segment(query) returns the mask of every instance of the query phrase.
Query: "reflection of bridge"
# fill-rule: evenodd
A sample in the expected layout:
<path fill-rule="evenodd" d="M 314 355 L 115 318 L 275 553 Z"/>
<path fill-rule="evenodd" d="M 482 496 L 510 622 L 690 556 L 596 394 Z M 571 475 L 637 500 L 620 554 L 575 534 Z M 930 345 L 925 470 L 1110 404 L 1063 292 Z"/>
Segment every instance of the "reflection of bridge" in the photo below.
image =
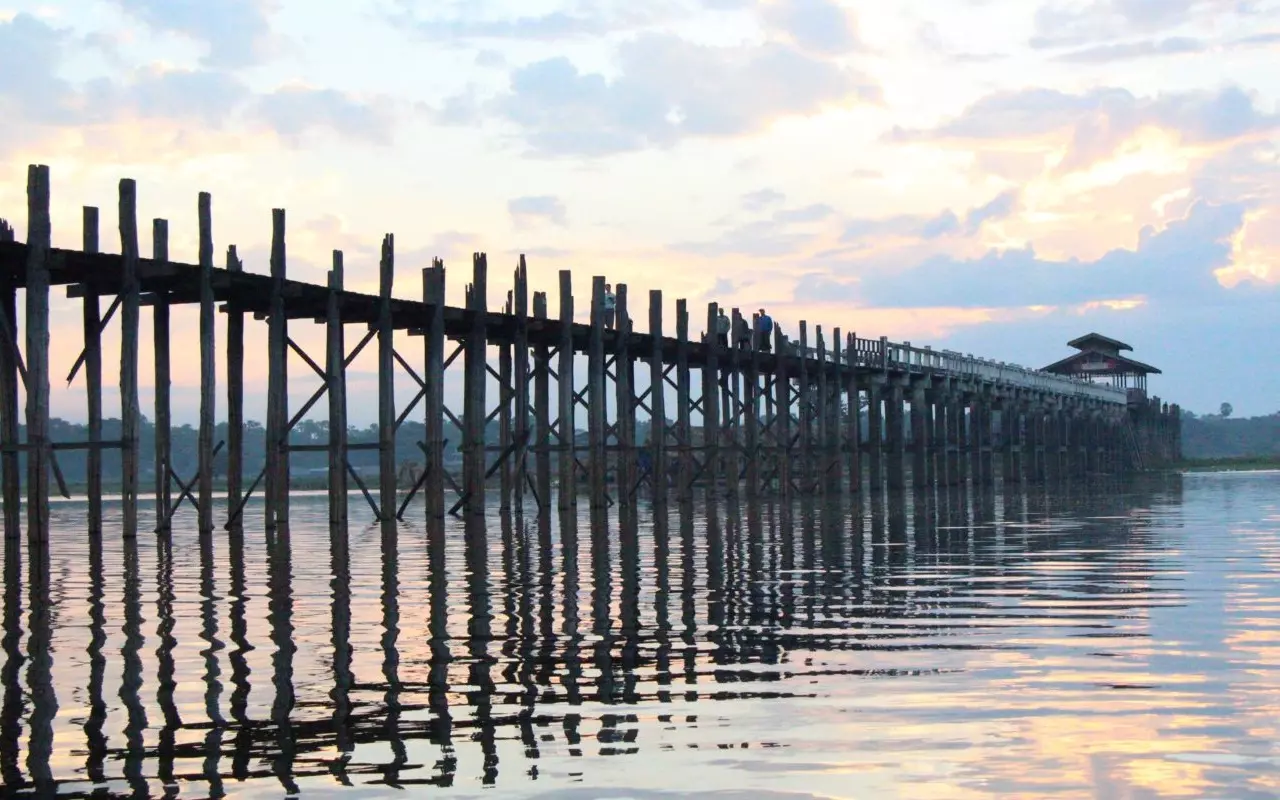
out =
<path fill-rule="evenodd" d="M 200 530 L 213 529 L 214 456 L 225 443 L 231 526 L 262 482 L 269 528 L 289 520 L 289 452 L 326 451 L 333 520 L 346 520 L 348 478 L 357 482 L 377 517 L 390 525 L 420 490 L 432 521 L 450 511 L 483 514 L 486 479 L 499 475 L 503 507 L 524 502 L 527 491 L 540 506 L 549 503 L 554 469 L 561 508 L 576 504 L 580 479 L 593 507 L 632 503 L 641 486 L 688 500 L 696 482 L 725 485 L 730 494 L 848 492 L 915 485 L 995 482 L 993 431 L 999 426 L 1002 479 L 1010 482 L 1125 469 L 1177 454 L 1177 407 L 1142 417 L 1143 436 L 1127 430 L 1124 392 L 1068 377 L 800 324 L 796 342 L 775 329 L 771 342 L 753 340 L 750 323 L 734 308 L 731 329 L 749 332 L 737 348 L 692 338 L 686 301 L 676 301 L 675 337 L 667 335 L 661 291 L 648 292 L 648 333 L 634 330 L 626 286 L 616 292 L 617 331 L 607 321 L 604 277 L 593 277 L 588 325 L 577 323 L 571 274 L 560 272 L 558 319 L 550 319 L 547 294 L 529 292 L 523 258 L 501 314 L 488 309 L 487 259 L 476 254 L 463 308 L 445 305 L 445 267 L 438 260 L 423 272 L 422 301 L 393 299 L 394 241 L 383 238 L 378 296 L 345 291 L 342 254 L 336 251 L 326 287 L 288 280 L 284 211 L 274 211 L 270 276 L 245 272 L 232 246 L 224 268 L 215 268 L 210 196 L 198 198 L 199 251 L 196 265 L 169 261 L 166 221 L 153 222 L 151 259 L 140 257 L 134 181 L 121 181 L 119 199 L 120 255 L 101 254 L 97 208 L 84 208 L 83 251 L 52 249 L 48 168 L 30 167 L 27 243 L 19 245 L 7 225 L 0 230 L 0 397 L 0 447 L 6 532 L 15 537 L 19 527 L 19 453 L 27 455 L 28 524 L 38 542 L 48 523 L 49 474 L 61 483 L 57 452 L 87 449 L 91 531 L 101 528 L 102 450 L 122 451 L 125 535 L 137 531 L 141 411 L 138 400 L 140 308 L 151 306 L 155 346 L 156 516 L 162 530 L 184 498 L 197 505 Z M 49 435 L 49 295 L 52 284 L 83 300 L 84 350 L 68 377 L 84 376 L 88 400 L 89 442 L 51 442 Z M 183 303 L 199 307 L 201 395 L 197 475 L 186 483 L 170 467 L 170 308 Z M 246 488 L 243 452 L 244 315 L 267 320 L 269 374 L 265 464 Z M 360 352 L 377 339 L 379 442 L 348 444 L 346 368 Z M 102 330 L 120 309 L 122 434 L 118 441 L 102 441 Z M 409 493 L 397 491 L 395 431 L 416 410 L 425 423 L 425 470 Z M 225 352 L 228 439 L 215 444 L 215 311 L 227 316 Z M 290 431 L 327 396 L 328 444 L 290 444 Z M 312 320 L 326 325 L 326 354 L 314 360 L 289 336 L 289 320 Z M 290 413 L 288 395 L 290 352 L 319 386 L 302 408 Z M 376 492 L 369 491 L 347 461 L 354 448 L 378 450 L 380 469 Z M 460 414 L 444 404 L 445 372 L 460 358 L 465 387 Z M 443 467 L 448 424 L 458 429 L 464 466 L 456 479 Z M 411 379 L 418 392 L 409 407 L 396 409 L 393 384 L 399 370 Z M 16 290 L 25 293 L 26 364 L 18 350 Z M 18 442 L 18 378 L 27 391 L 26 443 Z M 355 323 L 368 331 L 348 350 L 345 327 Z M 585 446 L 575 436 L 580 412 L 588 421 Z M 707 306 L 706 330 L 717 330 L 718 308 Z M 650 422 L 648 441 L 637 441 L 637 420 Z M 411 335 L 424 342 L 415 356 L 404 356 Z M 497 444 L 490 447 L 485 433 L 496 420 Z M 585 353 L 585 386 L 574 376 Z M 103 316 L 98 298 L 114 298 Z"/>
<path fill-rule="evenodd" d="M 215 797 L 236 781 L 274 780 L 291 789 L 307 777 L 449 786 L 463 780 L 495 783 L 568 748 L 620 755 L 643 748 L 637 704 L 670 704 L 673 726 L 692 711 L 713 719 L 717 712 L 691 703 L 809 696 L 808 678 L 836 675 L 887 678 L 946 670 L 946 652 L 1002 645 L 978 635 L 991 624 L 1040 621 L 1017 601 L 1045 590 L 1026 578 L 1035 548 L 1053 555 L 1056 586 L 1086 613 L 1075 626 L 1102 629 L 1134 611 L 1113 601 L 1146 593 L 1149 567 L 1124 548 L 1097 548 L 1100 530 L 1122 539 L 1128 523 L 1030 540 L 1021 548 L 1005 547 L 988 525 L 1054 519 L 1065 507 L 1086 516 L 1113 516 L 1150 505 L 1151 487 L 1136 487 L 1138 497 L 1105 490 L 1084 498 L 1006 494 L 999 507 L 992 493 L 942 489 L 873 500 L 867 516 L 830 505 L 811 515 L 770 507 L 711 504 L 698 520 L 686 506 L 673 520 L 659 514 L 650 530 L 630 510 L 609 521 L 602 512 L 561 515 L 557 531 L 546 516 L 529 525 L 505 515 L 499 532 L 474 519 L 454 537 L 382 537 L 370 559 L 350 550 L 346 530 L 331 533 L 326 565 L 322 531 L 278 532 L 263 545 L 236 531 L 225 540 L 200 536 L 197 556 L 186 562 L 165 536 L 143 553 L 137 539 L 120 542 L 124 554 L 105 552 L 101 539 L 56 541 L 88 548 L 88 676 L 85 700 L 72 700 L 54 680 L 52 642 L 72 653 L 80 627 L 67 577 L 48 574 L 48 560 L 35 559 L 25 587 L 17 547 L 6 547 L 0 757 L 0 777 L 8 790 L 88 796 L 108 783 L 141 796 L 159 784 L 194 784 Z M 1004 574 L 1003 597 L 957 594 L 956 588 L 993 574 Z M 808 664 L 807 654 L 876 653 L 874 659 Z M 328 640 L 322 643 L 299 632 L 328 611 Z M 177 700 L 178 683 L 203 685 L 203 706 Z M 519 740 L 526 761 L 499 763 L 500 744 Z M 326 566 L 331 579 L 327 596 L 304 588 Z M 178 629 L 180 609 L 199 606 L 199 621 Z M 950 584 L 925 579 L 939 562 L 947 565 Z M 65 706 L 86 705 L 88 718 L 68 718 Z M 415 575 L 426 581 L 426 592 L 400 586 Z M 108 600 L 118 576 L 124 603 Z M 1065 559 L 1079 565 L 1069 579 L 1059 566 Z M 74 780 L 63 771 L 82 762 L 83 776 Z M 119 636 L 120 666 L 107 667 Z M 711 745 L 714 732 L 685 734 Z M 402 631 L 422 621 L 425 638 Z M 176 666 L 198 648 L 202 661 Z"/>

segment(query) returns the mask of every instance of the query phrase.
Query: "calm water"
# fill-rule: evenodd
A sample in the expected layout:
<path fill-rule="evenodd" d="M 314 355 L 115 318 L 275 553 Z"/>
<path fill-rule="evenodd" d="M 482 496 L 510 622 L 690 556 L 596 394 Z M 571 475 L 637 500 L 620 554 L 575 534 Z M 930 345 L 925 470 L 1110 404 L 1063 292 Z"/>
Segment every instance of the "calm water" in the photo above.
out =
<path fill-rule="evenodd" d="M 371 526 L 331 539 L 324 498 L 296 498 L 289 535 L 141 536 L 131 545 L 109 532 L 95 545 L 82 533 L 83 505 L 59 504 L 43 589 L 10 547 L 5 558 L 0 773 L 6 792 L 180 796 L 384 795 L 650 797 L 717 792 L 716 797 L 1280 797 L 1280 473 L 1170 476 L 1143 483 L 977 497 L 954 491 L 841 509 L 708 507 L 658 520 L 643 506 L 634 525 L 616 517 L 502 521 L 429 541 L 421 525 L 405 525 L 391 538 Z"/>

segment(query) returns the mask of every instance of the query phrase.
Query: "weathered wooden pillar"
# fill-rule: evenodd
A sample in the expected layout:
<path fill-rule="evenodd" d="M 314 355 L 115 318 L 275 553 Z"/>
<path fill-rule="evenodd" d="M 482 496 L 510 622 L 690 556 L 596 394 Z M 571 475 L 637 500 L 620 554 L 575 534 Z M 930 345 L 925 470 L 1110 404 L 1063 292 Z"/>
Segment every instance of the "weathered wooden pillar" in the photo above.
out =
<path fill-rule="evenodd" d="M 499 406 L 496 410 L 498 426 L 498 457 L 502 459 L 498 467 L 500 487 L 500 510 L 505 513 L 510 510 L 513 490 L 513 459 L 509 453 L 513 440 L 512 413 L 513 407 L 512 400 L 517 389 L 513 383 L 512 346 L 510 342 L 500 342 L 498 346 L 499 364 L 498 368 Z M 508 293 L 507 303 L 504 309 L 504 314 L 511 315 L 513 308 L 511 294 Z"/>
<path fill-rule="evenodd" d="M 137 273 L 139 256 L 136 202 L 136 183 L 131 179 L 121 179 L 119 186 L 119 224 L 122 258 L 121 289 L 121 355 L 119 382 L 121 400 L 122 462 L 122 517 L 124 538 L 134 538 L 137 532 L 138 488 L 140 455 L 140 431 L 141 415 L 138 396 L 138 335 L 140 311 L 139 281 Z"/>
<path fill-rule="evenodd" d="M 545 510 L 549 508 L 551 481 L 551 462 L 549 449 L 552 445 L 550 426 L 550 374 L 551 368 L 549 347 L 545 344 L 545 325 L 548 315 L 547 294 L 536 291 L 533 296 L 533 313 L 539 333 L 538 343 L 534 348 L 535 373 L 533 411 L 535 418 L 534 424 L 536 491 L 539 508 Z"/>
<path fill-rule="evenodd" d="M 513 375 L 515 394 L 513 399 L 514 473 L 514 503 L 517 508 L 523 507 L 527 474 L 527 460 L 530 436 L 529 379 L 529 343 L 528 332 L 529 302 L 526 259 L 521 254 L 515 275 L 514 298 Z"/>
<path fill-rule="evenodd" d="M 824 363 L 824 370 L 829 372 L 831 376 L 828 382 L 828 439 L 825 445 L 829 453 L 825 485 L 829 492 L 836 494 L 842 491 L 845 443 L 846 439 L 844 435 L 845 427 L 842 423 L 842 415 L 846 407 L 844 393 L 846 381 L 841 329 L 837 326 L 833 331 L 830 365 Z"/>
<path fill-rule="evenodd" d="M 983 400 L 982 390 L 980 385 L 969 386 L 964 398 L 968 413 L 965 439 L 967 450 L 967 465 L 974 486 L 980 485 L 983 480 L 982 463 L 981 459 L 982 451 L 982 443 L 980 434 L 981 407 Z"/>
<path fill-rule="evenodd" d="M 485 508 L 486 438 L 487 333 L 487 255 L 477 252 L 473 257 L 473 280 L 468 290 L 467 306 L 471 317 L 465 345 L 465 370 L 463 436 L 463 491 L 467 513 L 474 518 L 483 516 Z"/>
<path fill-rule="evenodd" d="M 572 273 L 568 270 L 561 270 L 559 274 L 560 340 L 558 351 L 558 425 L 560 436 L 558 475 L 558 506 L 562 511 L 576 506 L 576 435 L 575 416 L 574 363 L 575 353 L 573 337 L 574 305 L 572 291 Z"/>
<path fill-rule="evenodd" d="M 1044 482 L 1047 476 L 1046 455 L 1046 441 L 1045 410 L 1039 398 L 1034 398 L 1029 409 L 1027 429 L 1028 433 L 1028 445 L 1031 451 L 1031 473 L 1030 480 L 1040 483 Z"/>
<path fill-rule="evenodd" d="M 829 406 L 827 359 L 826 345 L 821 324 L 815 327 L 816 371 L 815 382 L 816 399 L 814 406 L 813 415 L 817 424 L 810 428 L 811 432 L 816 432 L 815 461 L 816 468 L 811 480 L 810 491 L 815 493 L 825 487 L 825 478 L 830 465 L 830 449 L 831 436 Z"/>
<path fill-rule="evenodd" d="M 963 398 L 963 388 L 958 387 L 949 395 L 947 411 L 947 455 L 948 475 L 952 486 L 964 486 L 967 479 L 967 461 L 965 456 L 966 434 L 965 404 Z"/>
<path fill-rule="evenodd" d="M 94 284 L 88 282 L 84 287 L 82 306 L 82 325 L 85 357 L 84 366 L 87 404 L 89 449 L 86 453 L 86 482 L 88 506 L 88 531 L 92 537 L 102 532 L 102 451 L 100 447 L 102 440 L 102 381 L 101 322 L 98 290 Z M 99 251 L 99 213 L 96 207 L 83 207 L 83 253 L 96 255 Z M 8 372 L 0 365 L 0 372 Z"/>
<path fill-rule="evenodd" d="M 628 293 L 626 284 L 619 284 L 616 293 L 615 348 L 616 430 L 617 451 L 616 464 L 616 480 L 619 502 L 622 507 L 630 507 L 632 503 L 632 491 L 635 486 L 635 431 L 636 423 L 633 384 L 633 367 L 629 344 L 632 327 L 628 303 Z"/>
<path fill-rule="evenodd" d="M 448 343 L 445 337 L 446 273 L 443 261 L 435 257 L 431 267 L 423 269 L 423 297 L 427 315 L 424 325 L 424 380 L 425 386 L 424 407 L 425 464 L 426 477 L 424 486 L 426 517 L 429 524 L 435 526 L 441 523 L 445 514 L 445 439 L 444 432 L 445 410 L 444 399 L 445 349 Z"/>
<path fill-rule="evenodd" d="M 226 359 L 228 416 L 227 447 L 228 456 L 226 481 L 229 509 L 239 508 L 242 496 L 244 419 L 243 411 L 244 313 L 233 304 L 228 304 L 226 329 L 227 355 Z M 226 256 L 226 270 L 230 273 L 240 273 L 243 267 L 238 257 L 236 248 L 233 244 L 228 248 Z"/>
<path fill-rule="evenodd" d="M 28 493 L 28 540 L 41 545 L 47 541 L 49 518 L 49 469 L 53 451 L 49 435 L 50 416 L 49 403 L 50 389 L 49 366 L 49 306 L 50 282 L 48 252 L 51 248 L 50 186 L 49 167 L 32 165 L 28 172 L 28 227 L 25 295 L 26 355 L 27 378 L 26 389 L 26 409 Z"/>
<path fill-rule="evenodd" d="M 704 358 L 702 382 L 703 441 L 704 465 L 703 474 L 710 494 L 714 494 L 718 484 L 720 471 L 720 455 L 719 450 L 720 438 L 720 368 L 719 363 L 720 347 L 715 334 L 719 308 L 715 302 L 708 303 L 707 324 L 703 350 Z"/>
<path fill-rule="evenodd" d="M 4 328 L 0 345 L 0 466 L 5 538 L 18 541 L 21 529 L 21 490 L 20 463 L 18 450 L 20 422 L 18 400 L 19 387 L 16 283 L 13 274 L 7 270 L 0 270 L 0 311 L 4 312 L 0 323 Z M 0 224 L 0 242 L 13 242 L 13 229 L 6 224 Z M 86 351 L 90 339 L 86 334 Z M 92 332 L 97 333 L 96 323 Z M 94 233 L 96 243 L 96 223 Z M 100 521 L 100 504 L 98 510 Z"/>
<path fill-rule="evenodd" d="M 745 389 L 742 370 L 743 362 L 743 353 L 738 344 L 739 331 L 744 322 L 739 308 L 730 309 L 731 330 L 729 351 L 727 355 L 728 365 L 725 371 L 727 382 L 723 395 L 724 417 L 722 421 L 727 440 L 726 467 L 726 488 L 728 497 L 738 497 L 740 478 L 743 471 L 742 422 L 741 418 L 743 393 Z"/>
<path fill-rule="evenodd" d="M 591 311 L 588 351 L 588 422 L 590 507 L 596 509 L 605 507 L 607 459 L 606 441 L 607 419 L 606 413 L 604 332 L 603 317 L 605 282 L 604 276 L 593 276 L 592 288 Z"/>
<path fill-rule="evenodd" d="M 394 390 L 395 368 L 394 331 L 391 306 L 394 276 L 394 235 L 386 234 L 382 240 L 379 267 L 379 294 L 377 323 L 378 359 L 379 479 L 379 504 L 381 521 L 394 525 L 397 509 L 396 416 Z"/>
<path fill-rule="evenodd" d="M 932 429 L 928 432 L 929 442 L 928 471 L 930 475 L 929 483 L 936 486 L 948 485 L 946 458 L 948 441 L 946 434 L 947 421 L 946 396 L 946 389 L 941 387 L 931 392 L 928 401 L 927 419 L 931 417 Z"/>
<path fill-rule="evenodd" d="M 785 500 L 792 496 L 792 407 L 793 393 L 791 389 L 789 343 L 776 325 L 774 329 L 775 343 L 774 350 L 776 362 L 774 380 L 775 404 L 776 408 L 775 439 L 777 443 L 776 458 L 776 478 L 780 493 Z"/>
<path fill-rule="evenodd" d="M 928 429 L 929 425 L 929 406 L 927 396 L 928 378 L 911 380 L 910 418 L 912 445 L 912 462 L 913 484 L 916 487 L 928 486 L 929 476 L 928 464 L 930 452 Z"/>
<path fill-rule="evenodd" d="M 663 300 L 661 290 L 649 290 L 649 330 L 652 347 L 649 359 L 650 387 L 650 408 L 649 447 L 651 451 L 651 473 L 650 478 L 654 502 L 659 508 L 666 503 L 668 470 L 666 454 L 667 423 L 665 405 L 665 368 L 663 354 Z"/>
<path fill-rule="evenodd" d="M 745 475 L 748 497 L 754 499 L 759 495 L 761 475 L 760 430 L 761 361 L 760 344 L 758 340 L 758 315 L 753 315 L 751 326 L 752 334 L 747 367 L 743 384 L 746 389 L 743 424 L 745 445 Z"/>
<path fill-rule="evenodd" d="M 326 314 L 326 371 L 329 427 L 328 432 L 328 491 L 330 524 L 336 529 L 345 531 L 348 519 L 346 375 L 345 361 L 346 355 L 342 295 L 344 288 L 344 274 L 343 253 L 335 249 L 332 254 L 332 268 L 328 275 L 328 294 Z"/>
<path fill-rule="evenodd" d="M 1003 477 L 1004 483 L 1010 483 L 1018 481 L 1018 473 L 1017 452 L 1020 422 L 1017 410 L 1017 399 L 1011 394 L 1003 399 L 1000 408 L 1002 438 L 1001 442 Z"/>
<path fill-rule="evenodd" d="M 809 364 L 809 349 L 807 325 L 806 320 L 800 320 L 799 326 L 798 401 L 797 416 L 799 483 L 800 490 L 806 493 L 812 492 L 814 467 L 812 449 L 812 425 L 814 412 Z"/>
<path fill-rule="evenodd" d="M 867 448 L 870 461 L 869 478 L 869 489 L 878 495 L 884 488 L 885 482 L 884 478 L 885 454 L 884 397 L 883 387 L 885 380 L 882 376 L 872 376 L 867 384 L 868 404 L 868 423 Z"/>
<path fill-rule="evenodd" d="M 1060 408 L 1061 400 L 1057 398 L 1049 399 L 1045 414 L 1044 428 L 1045 432 L 1045 480 L 1056 483 L 1062 478 L 1061 450 L 1061 423 Z"/>
<path fill-rule="evenodd" d="M 885 433 L 887 441 L 887 482 L 889 490 L 901 490 L 905 484 L 905 441 L 906 437 L 904 421 L 904 379 L 892 378 L 889 385 L 885 405 Z"/>
<path fill-rule="evenodd" d="M 990 390 L 984 390 L 978 401 L 977 408 L 979 412 L 978 431 L 978 437 L 977 441 L 981 466 L 982 481 L 985 486 L 995 486 L 994 451 L 993 445 L 995 400 Z"/>
<path fill-rule="evenodd" d="M 213 268 L 213 249 L 211 195 L 205 191 L 198 195 L 198 260 L 200 271 L 199 334 L 200 340 L 200 402 L 197 445 L 198 453 L 198 495 L 199 499 L 198 530 L 203 536 L 213 531 L 213 500 L 216 370 L 216 346 L 214 293 L 212 284 Z"/>
<path fill-rule="evenodd" d="M 172 468 L 171 423 L 171 406 L 170 305 L 168 291 L 162 290 L 154 293 L 152 311 L 153 322 L 154 414 L 153 426 L 154 462 L 154 497 L 156 509 L 156 532 L 169 531 L 168 511 L 171 505 L 171 486 L 170 472 Z M 169 261 L 167 220 L 154 218 L 152 229 L 152 260 L 159 265 Z"/>
<path fill-rule="evenodd" d="M 679 460 L 679 484 L 677 494 L 679 502 L 689 502 L 692 498 L 693 460 L 691 381 L 689 365 L 689 316 L 686 299 L 679 298 L 676 307 L 677 318 L 676 347 L 677 425 L 681 442 L 680 449 L 677 456 Z"/>
<path fill-rule="evenodd" d="M 861 400 L 860 382 L 857 372 L 857 342 L 856 333 L 848 333 L 845 352 L 846 368 L 846 392 L 848 408 L 845 433 L 846 447 L 849 453 L 849 479 L 848 483 L 850 494 L 855 495 L 860 494 L 862 481 Z"/>
<path fill-rule="evenodd" d="M 273 208 L 273 229 L 270 262 L 271 275 L 270 306 L 268 321 L 268 408 L 265 429 L 265 448 L 266 464 L 265 477 L 266 527 L 271 530 L 288 523 L 288 467 L 287 343 L 288 335 L 284 301 L 284 288 L 286 277 L 285 210 Z"/>

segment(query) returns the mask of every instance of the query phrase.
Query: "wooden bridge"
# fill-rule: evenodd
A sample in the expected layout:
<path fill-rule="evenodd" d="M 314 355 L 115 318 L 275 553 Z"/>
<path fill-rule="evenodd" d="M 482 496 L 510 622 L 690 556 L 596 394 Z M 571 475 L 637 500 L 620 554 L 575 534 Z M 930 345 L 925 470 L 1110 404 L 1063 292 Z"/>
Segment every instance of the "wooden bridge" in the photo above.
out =
<path fill-rule="evenodd" d="M 326 451 L 331 520 L 346 524 L 349 482 L 357 485 L 377 518 L 391 525 L 422 492 L 428 520 L 483 514 L 489 482 L 496 482 L 503 506 L 570 507 L 584 496 L 592 506 L 632 506 L 642 491 L 658 502 L 691 500 L 696 487 L 743 496 L 875 491 L 932 485 L 987 484 L 1002 481 L 1036 481 L 1149 466 L 1178 456 L 1178 409 L 1154 402 L 1135 413 L 1121 389 L 930 348 L 865 338 L 801 321 L 795 341 L 776 329 L 769 346 L 727 347 L 691 331 L 688 303 L 678 299 L 673 336 L 665 325 L 662 291 L 649 290 L 647 332 L 638 330 L 627 286 L 616 289 L 617 326 L 605 325 L 605 278 L 593 277 L 588 322 L 578 323 L 571 274 L 561 270 L 557 314 L 551 317 L 546 292 L 530 292 L 522 256 L 502 310 L 489 309 L 487 257 L 474 255 L 464 307 L 446 306 L 443 262 L 423 269 L 420 301 L 393 297 L 394 238 L 383 238 L 377 296 L 346 291 L 342 253 L 334 250 L 327 286 L 288 280 L 285 211 L 274 210 L 269 275 L 246 272 L 232 245 L 222 267 L 215 266 L 210 195 L 198 197 L 199 249 L 194 265 L 169 259 L 166 220 L 153 221 L 151 258 L 140 256 L 135 182 L 119 182 L 119 254 L 100 252 L 98 209 L 84 208 L 81 251 L 52 248 L 48 167 L 31 166 L 28 175 L 28 229 L 25 244 L 0 222 L 0 465 L 6 536 L 17 537 L 20 527 L 20 453 L 26 453 L 27 532 L 38 543 L 48 530 L 50 475 L 66 494 L 56 454 L 76 448 L 88 451 L 89 531 L 101 530 L 102 452 L 121 452 L 124 535 L 137 533 L 140 486 L 139 338 L 142 306 L 151 307 L 155 348 L 155 495 L 157 528 L 165 531 L 184 500 L 196 506 L 200 532 L 214 529 L 214 455 L 226 447 L 227 527 L 236 525 L 248 500 L 261 490 L 269 527 L 288 523 L 291 452 Z M 87 442 L 50 441 L 49 296 L 57 284 L 82 301 L 84 348 L 67 378 L 85 381 L 89 426 Z M 186 481 L 172 469 L 170 446 L 170 313 L 176 304 L 199 307 L 200 408 L 197 474 Z M 268 325 L 268 398 L 265 463 L 244 471 L 244 329 L 248 315 Z M 377 350 L 379 440 L 365 445 L 348 442 L 346 368 L 371 343 Z M 116 317 L 120 326 L 121 438 L 102 439 L 102 331 Z M 214 442 L 217 377 L 214 314 L 227 314 L 225 367 L 226 441 Z M 290 443 L 290 431 L 323 401 L 327 402 L 330 440 L 324 445 Z M 325 354 L 313 358 L 290 335 L 291 320 L 326 326 Z M 426 425 L 420 453 L 396 453 L 395 431 L 416 412 Z M 372 490 L 350 465 L 350 451 L 376 448 L 381 469 Z M 287 388 L 295 365 L 319 387 L 303 406 L 290 412 Z M 406 491 L 396 485 L 398 458 L 423 459 L 416 485 Z M 461 409 L 445 404 L 445 375 L 451 369 L 463 372 Z M 397 410 L 394 390 L 397 377 L 417 387 L 413 402 Z M 16 319 L 18 289 L 25 297 L 25 348 L 20 347 Z M 26 442 L 19 440 L 18 389 L 26 391 Z M 461 450 L 462 467 L 457 476 L 446 469 L 446 448 Z M 708 304 L 705 330 L 714 331 L 719 308 Z M 355 346 L 349 348 L 347 325 L 363 327 Z M 580 408 L 587 420 L 585 441 L 575 424 Z M 460 431 L 460 442 L 447 442 L 447 424 Z M 575 380 L 575 367 L 585 359 L 586 381 Z M 638 423 L 648 421 L 648 436 L 637 441 Z"/>

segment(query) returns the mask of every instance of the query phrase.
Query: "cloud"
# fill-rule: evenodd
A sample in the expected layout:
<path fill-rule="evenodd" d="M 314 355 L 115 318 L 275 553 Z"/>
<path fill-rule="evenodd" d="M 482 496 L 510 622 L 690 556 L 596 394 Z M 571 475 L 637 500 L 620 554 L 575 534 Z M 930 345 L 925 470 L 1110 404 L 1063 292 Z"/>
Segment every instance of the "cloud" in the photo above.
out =
<path fill-rule="evenodd" d="M 853 243 L 876 239 L 891 238 L 933 239 L 960 229 L 960 220 L 954 212 L 948 209 L 934 215 L 904 214 L 881 218 L 854 218 L 847 221 L 840 241 L 844 243 Z"/>
<path fill-rule="evenodd" d="M 1280 130 L 1280 116 L 1256 108 L 1253 97 L 1238 87 L 1230 86 L 1214 91 L 1173 92 L 1142 98 L 1122 88 L 1098 88 L 1079 95 L 1043 88 L 999 92 L 980 99 L 954 118 L 935 128 L 926 130 L 893 129 L 891 140 L 906 142 L 931 140 L 977 142 L 1057 136 L 1070 139 L 1062 167 L 1081 167 L 1112 154 L 1117 148 L 1144 127 L 1155 127 L 1174 133 L 1185 143 L 1199 144 L 1224 142 Z"/>
<path fill-rule="evenodd" d="M 818 52 L 830 54 L 843 54 L 861 47 L 854 18 L 850 12 L 832 0 L 775 0 L 762 8 L 762 15 L 767 25 L 781 33 L 798 47 L 808 52 Z"/>
<path fill-rule="evenodd" d="M 732 137 L 758 132 L 779 117 L 813 115 L 828 107 L 875 101 L 880 97 L 878 87 L 862 75 L 783 43 L 715 47 L 696 44 L 672 35 L 651 32 L 625 42 L 618 49 L 618 77 L 581 71 L 568 57 L 559 56 L 531 63 L 511 73 L 510 89 L 483 106 L 517 128 L 534 154 L 545 156 L 600 156 L 672 145 L 687 137 Z M 471 124 L 477 116 L 467 101 L 453 98 L 437 116 L 438 121 Z"/>
<path fill-rule="evenodd" d="M 707 257 L 739 255 L 761 258 L 776 258 L 795 254 L 805 246 L 815 240 L 815 234 L 790 230 L 788 225 L 770 220 L 759 220 L 743 224 L 726 231 L 711 241 L 691 241 L 672 243 L 668 248 L 674 251 Z"/>
<path fill-rule="evenodd" d="M 201 63 L 209 67 L 236 68 L 260 63 L 272 54 L 273 38 L 269 17 L 276 7 L 275 0 L 114 0 L 115 4 L 156 31 L 173 32 L 204 43 L 209 48 Z"/>
<path fill-rule="evenodd" d="M 1220 25 L 1227 16 L 1258 17 L 1269 12 L 1265 5 L 1249 0 L 1093 0 L 1087 3 L 1053 3 L 1040 7 L 1035 14 L 1035 32 L 1030 42 L 1035 49 L 1060 46 L 1095 45 L 1100 42 L 1137 34 L 1149 34 L 1208 20 Z M 1258 21 L 1254 20 L 1248 24 L 1256 25 Z"/>
<path fill-rule="evenodd" d="M 918 307 L 941 306 L 978 308 L 1081 304 L 1092 301 L 1136 297 L 1192 303 L 1208 302 L 1228 292 L 1216 282 L 1213 271 L 1231 263 L 1231 238 L 1243 224 L 1246 208 L 1243 204 L 1213 205 L 1199 202 L 1181 219 L 1158 231 L 1144 227 L 1135 248 L 1113 250 L 1094 261 L 1052 261 L 1039 258 L 1032 248 L 992 251 L 976 259 L 960 260 L 947 256 L 935 256 L 901 271 L 864 264 L 850 267 L 858 271 L 860 280 L 846 291 L 851 297 L 877 307 Z"/>
<path fill-rule="evenodd" d="M 749 211 L 759 211 L 785 200 L 785 194 L 770 188 L 764 188 L 742 195 L 741 200 L 742 208 Z"/>
<path fill-rule="evenodd" d="M 532 222 L 549 222 L 562 226 L 567 223 L 566 209 L 564 203 L 556 196 L 525 196 L 512 199 L 507 203 L 508 212 L 515 224 L 526 224 Z"/>
<path fill-rule="evenodd" d="M 782 209 L 774 213 L 773 218 L 776 222 L 787 224 L 814 222 L 829 218 L 835 213 L 835 209 L 826 203 L 817 203 L 794 209 Z"/>
<path fill-rule="evenodd" d="M 1209 47 L 1204 40 L 1188 37 L 1170 37 L 1161 39 L 1151 39 L 1129 42 L 1103 44 L 1070 51 L 1055 56 L 1055 60 L 1073 63 L 1107 63 L 1116 61 L 1161 56 L 1202 53 Z"/>
<path fill-rule="evenodd" d="M 984 205 L 970 211 L 966 218 L 966 232 L 970 235 L 976 234 L 986 222 L 1000 220 L 1008 217 L 1016 210 L 1019 199 L 1019 192 L 1015 190 L 1009 190 L 1002 193 Z"/>
<path fill-rule="evenodd" d="M 391 141 L 394 119 L 389 102 L 381 99 L 359 100 L 336 90 L 292 86 L 278 89 L 255 100 L 250 113 L 286 140 L 295 142 L 311 129 L 322 128 L 330 129 L 347 139 L 385 145 Z"/>

